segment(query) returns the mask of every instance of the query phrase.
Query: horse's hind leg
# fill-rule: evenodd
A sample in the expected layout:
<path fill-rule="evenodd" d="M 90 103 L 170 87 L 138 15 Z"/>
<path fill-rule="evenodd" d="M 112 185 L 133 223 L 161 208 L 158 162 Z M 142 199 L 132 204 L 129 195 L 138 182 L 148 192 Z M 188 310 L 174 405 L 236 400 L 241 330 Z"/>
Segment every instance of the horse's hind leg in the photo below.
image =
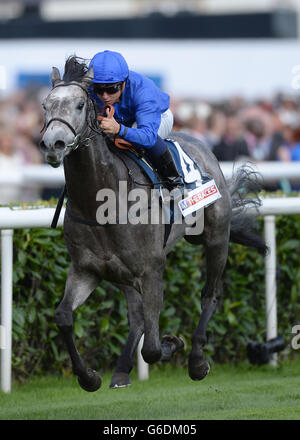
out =
<path fill-rule="evenodd" d="M 129 374 L 133 366 L 133 362 L 136 350 L 140 339 L 144 331 L 144 323 L 142 301 L 141 294 L 132 287 L 124 286 L 120 286 L 126 295 L 128 310 L 128 320 L 130 328 L 128 337 L 124 348 L 121 355 L 118 360 L 116 368 L 111 380 L 110 388 L 116 388 L 128 386 L 131 384 Z"/>
<path fill-rule="evenodd" d="M 145 276 L 142 282 L 141 289 L 143 306 L 144 324 L 144 341 L 142 351 L 142 355 L 145 362 L 151 364 L 160 360 L 162 355 L 161 343 L 159 337 L 159 318 L 163 302 L 163 289 L 162 274 L 156 273 L 156 275 L 154 270 L 151 275 Z"/>
<path fill-rule="evenodd" d="M 144 322 L 144 341 L 142 350 L 142 354 L 144 361 L 150 364 L 154 363 L 160 360 L 165 361 L 169 360 L 174 353 L 183 348 L 184 344 L 182 340 L 175 336 L 165 335 L 160 343 L 159 334 L 159 318 L 163 303 L 163 274 L 161 271 L 164 267 L 163 261 L 159 266 L 161 270 L 153 270 L 150 275 L 145 276 L 141 284 L 142 299 Z"/>
<path fill-rule="evenodd" d="M 206 222 L 204 237 L 206 255 L 207 271 L 206 282 L 203 290 L 201 299 L 202 311 L 198 326 L 192 337 L 192 349 L 189 358 L 189 375 L 194 380 L 201 380 L 209 373 L 209 365 L 204 356 L 203 352 L 203 348 L 207 341 L 206 332 L 207 326 L 209 321 L 216 309 L 219 298 L 222 292 L 222 277 L 226 263 L 228 254 L 229 232 L 229 221 L 225 210 L 222 216 L 217 214 L 217 209 L 215 215 L 212 215 L 212 220 Z"/>
<path fill-rule="evenodd" d="M 63 299 L 55 311 L 55 320 L 66 345 L 72 362 L 73 373 L 78 376 L 78 380 L 81 387 L 87 391 L 96 391 L 101 385 L 101 379 L 97 372 L 85 367 L 84 363 L 76 347 L 73 336 L 73 311 L 87 299 L 90 294 L 98 285 L 100 281 L 97 277 L 86 272 L 76 271 L 73 264 L 71 265 L 66 284 L 65 293 Z"/>

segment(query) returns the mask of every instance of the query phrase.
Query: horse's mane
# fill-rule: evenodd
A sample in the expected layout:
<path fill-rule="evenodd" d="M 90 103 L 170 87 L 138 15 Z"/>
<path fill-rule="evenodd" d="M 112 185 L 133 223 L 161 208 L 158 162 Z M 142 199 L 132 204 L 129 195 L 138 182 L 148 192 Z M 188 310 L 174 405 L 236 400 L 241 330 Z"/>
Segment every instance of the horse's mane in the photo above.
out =
<path fill-rule="evenodd" d="M 88 71 L 88 67 L 85 59 L 75 56 L 77 55 L 72 55 L 67 58 L 65 65 L 65 69 L 64 71 L 63 80 L 64 82 L 68 82 L 75 81 L 80 82 L 85 74 Z"/>

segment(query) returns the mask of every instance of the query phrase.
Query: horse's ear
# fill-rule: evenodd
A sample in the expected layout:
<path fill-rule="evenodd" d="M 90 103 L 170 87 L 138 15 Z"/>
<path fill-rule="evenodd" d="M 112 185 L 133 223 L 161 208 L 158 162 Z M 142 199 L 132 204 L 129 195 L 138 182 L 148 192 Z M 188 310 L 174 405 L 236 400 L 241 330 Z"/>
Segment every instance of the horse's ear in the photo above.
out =
<path fill-rule="evenodd" d="M 52 68 L 51 79 L 52 84 L 53 88 L 59 81 L 61 81 L 60 73 L 58 68 L 54 67 Z"/>
<path fill-rule="evenodd" d="M 93 80 L 94 77 L 93 66 L 91 66 L 88 71 L 87 71 L 82 79 L 82 83 L 88 87 L 90 87 L 89 86 Z"/>

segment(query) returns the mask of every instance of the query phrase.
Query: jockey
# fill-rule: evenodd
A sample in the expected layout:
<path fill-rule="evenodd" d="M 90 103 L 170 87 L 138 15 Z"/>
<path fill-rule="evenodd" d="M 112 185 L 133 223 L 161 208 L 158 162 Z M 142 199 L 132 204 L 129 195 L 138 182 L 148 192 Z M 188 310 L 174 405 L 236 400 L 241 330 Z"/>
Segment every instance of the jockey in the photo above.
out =
<path fill-rule="evenodd" d="M 106 50 L 107 51 L 97 53 L 92 59 L 89 67 L 93 66 L 93 84 L 90 88 L 90 94 L 101 110 L 107 105 L 113 105 L 115 110 L 114 118 L 103 118 L 100 125 L 104 133 L 119 137 L 131 143 L 134 148 L 143 149 L 146 156 L 157 170 L 160 176 L 177 185 L 181 180 L 168 147 L 165 141 L 172 129 L 173 123 L 173 115 L 169 107 L 169 96 L 158 88 L 151 79 L 133 71 L 129 71 L 127 63 L 120 53 Z"/>

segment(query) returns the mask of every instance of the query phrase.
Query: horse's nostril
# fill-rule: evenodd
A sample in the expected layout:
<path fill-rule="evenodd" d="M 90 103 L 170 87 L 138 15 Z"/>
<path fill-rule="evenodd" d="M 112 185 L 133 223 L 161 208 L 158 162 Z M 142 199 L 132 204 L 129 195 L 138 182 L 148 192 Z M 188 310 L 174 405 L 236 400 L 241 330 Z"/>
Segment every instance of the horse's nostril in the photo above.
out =
<path fill-rule="evenodd" d="M 55 142 L 54 147 L 56 149 L 63 149 L 65 148 L 65 144 L 64 141 L 59 140 Z"/>
<path fill-rule="evenodd" d="M 40 143 L 40 148 L 42 151 L 46 151 L 47 149 L 47 147 L 44 141 L 42 140 Z"/>

